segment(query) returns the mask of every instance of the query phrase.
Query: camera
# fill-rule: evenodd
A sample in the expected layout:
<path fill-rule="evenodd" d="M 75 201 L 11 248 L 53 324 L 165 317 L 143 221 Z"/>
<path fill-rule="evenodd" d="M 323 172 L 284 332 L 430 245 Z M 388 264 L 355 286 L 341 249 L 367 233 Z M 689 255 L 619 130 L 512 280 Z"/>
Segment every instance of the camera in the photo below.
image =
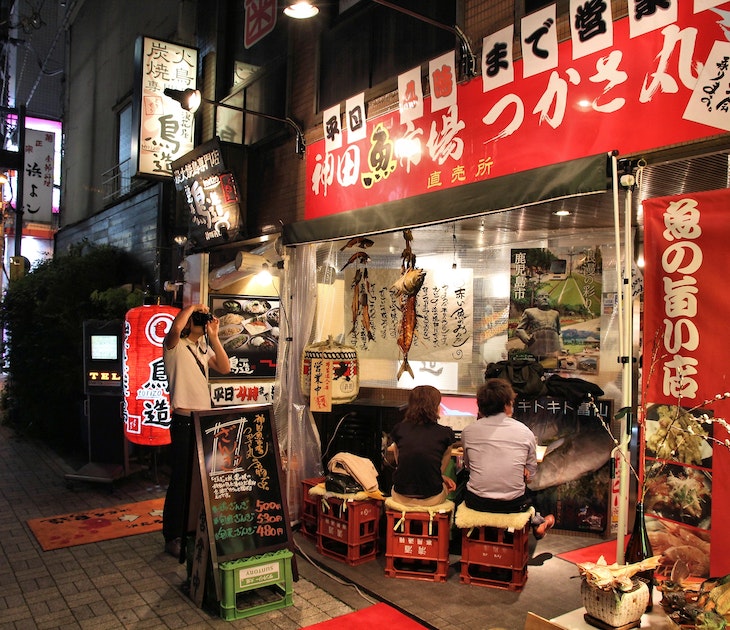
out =
<path fill-rule="evenodd" d="M 197 326 L 206 326 L 208 322 L 213 321 L 213 315 L 202 311 L 194 311 L 192 314 L 192 323 Z"/>

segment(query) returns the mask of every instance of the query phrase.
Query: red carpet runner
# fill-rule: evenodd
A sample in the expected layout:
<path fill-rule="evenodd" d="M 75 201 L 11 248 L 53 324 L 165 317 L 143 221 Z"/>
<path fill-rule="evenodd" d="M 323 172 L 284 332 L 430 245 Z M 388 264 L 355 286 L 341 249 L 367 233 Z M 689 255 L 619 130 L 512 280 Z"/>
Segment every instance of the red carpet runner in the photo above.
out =
<path fill-rule="evenodd" d="M 349 630 L 372 630 L 373 628 L 386 627 L 390 630 L 420 630 L 425 627 L 393 608 L 383 603 L 379 603 L 372 606 L 320 623 L 308 626 L 302 630 L 340 630 L 345 627 Z"/>
<path fill-rule="evenodd" d="M 616 539 L 577 549 L 556 555 L 557 557 L 572 563 L 597 562 L 601 555 L 603 555 L 607 564 L 612 564 L 616 562 Z"/>

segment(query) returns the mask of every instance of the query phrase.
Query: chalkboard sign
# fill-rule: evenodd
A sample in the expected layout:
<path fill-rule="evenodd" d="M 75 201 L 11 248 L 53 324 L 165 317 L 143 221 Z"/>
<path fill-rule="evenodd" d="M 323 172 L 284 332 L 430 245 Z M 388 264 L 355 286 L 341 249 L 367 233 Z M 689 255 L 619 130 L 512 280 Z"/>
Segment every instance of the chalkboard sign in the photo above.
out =
<path fill-rule="evenodd" d="M 195 430 L 212 561 L 216 569 L 219 562 L 235 560 L 291 546 L 291 531 L 287 506 L 280 482 L 281 465 L 276 433 L 273 426 L 271 405 L 230 407 L 194 413 Z"/>

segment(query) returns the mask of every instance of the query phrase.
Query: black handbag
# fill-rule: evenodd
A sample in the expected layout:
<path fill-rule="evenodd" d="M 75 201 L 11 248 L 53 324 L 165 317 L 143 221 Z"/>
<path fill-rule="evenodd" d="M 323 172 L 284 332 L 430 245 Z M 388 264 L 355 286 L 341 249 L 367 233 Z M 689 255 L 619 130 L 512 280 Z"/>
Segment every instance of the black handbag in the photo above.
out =
<path fill-rule="evenodd" d="M 544 368 L 539 362 L 529 359 L 515 359 L 488 363 L 485 373 L 485 378 L 501 378 L 510 382 L 516 394 L 523 399 L 534 399 L 547 395 L 547 389 L 544 379 Z"/>
<path fill-rule="evenodd" d="M 364 490 L 362 486 L 352 477 L 346 474 L 334 473 L 330 471 L 325 475 L 325 487 L 326 491 L 341 494 L 355 494 Z"/>

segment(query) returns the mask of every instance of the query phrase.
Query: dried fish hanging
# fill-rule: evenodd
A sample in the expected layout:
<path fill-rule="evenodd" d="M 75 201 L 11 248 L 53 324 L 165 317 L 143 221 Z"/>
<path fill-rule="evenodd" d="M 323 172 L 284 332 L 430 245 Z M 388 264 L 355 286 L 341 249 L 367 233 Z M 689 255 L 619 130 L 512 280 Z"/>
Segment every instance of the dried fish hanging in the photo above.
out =
<path fill-rule="evenodd" d="M 401 318 L 397 342 L 402 354 L 402 362 L 397 374 L 398 381 L 406 371 L 414 379 L 414 374 L 408 360 L 408 356 L 416 330 L 417 319 L 416 306 L 416 295 L 423 285 L 426 273 L 423 269 L 415 268 L 416 257 L 411 247 L 413 236 L 410 229 L 404 229 L 403 234 L 406 244 L 401 256 L 401 277 L 391 286 L 398 308 L 401 312 Z"/>
<path fill-rule="evenodd" d="M 372 260 L 363 250 L 353 253 L 340 271 L 352 264 L 358 265 L 351 286 L 353 296 L 351 305 L 352 323 L 352 328 L 348 334 L 355 336 L 359 318 L 368 341 L 374 341 L 375 337 L 372 330 L 370 315 L 371 285 L 369 281 L 367 264 Z M 343 251 L 348 248 L 357 246 L 363 249 L 371 247 L 374 243 L 371 239 L 363 237 L 355 237 L 347 242 L 339 251 Z"/>

